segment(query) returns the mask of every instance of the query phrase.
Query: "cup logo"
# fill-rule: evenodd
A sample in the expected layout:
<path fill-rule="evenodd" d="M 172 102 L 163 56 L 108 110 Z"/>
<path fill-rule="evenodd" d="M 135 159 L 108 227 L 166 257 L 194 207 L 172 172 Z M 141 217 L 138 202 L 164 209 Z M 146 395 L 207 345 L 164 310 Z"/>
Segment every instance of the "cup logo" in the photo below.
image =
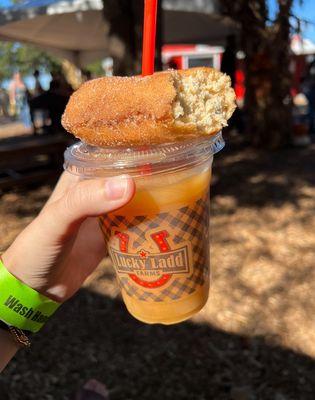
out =
<path fill-rule="evenodd" d="M 109 251 L 117 273 L 122 274 L 127 274 L 136 284 L 148 289 L 152 289 L 160 287 L 166 284 L 174 274 L 184 274 L 189 275 L 191 270 L 191 255 L 190 244 L 186 243 L 177 248 L 171 248 L 168 238 L 171 235 L 165 230 L 161 230 L 147 235 L 151 243 L 155 248 L 146 249 L 142 248 L 134 253 L 129 252 L 130 236 L 126 233 L 117 231 L 114 233 L 119 242 L 119 250 L 109 246 Z"/>
<path fill-rule="evenodd" d="M 207 191 L 202 198 L 188 204 L 184 204 L 180 207 L 153 215 L 131 215 L 109 214 L 100 218 L 100 224 L 117 276 L 119 285 L 126 295 L 140 301 L 160 302 L 178 300 L 193 293 L 209 281 L 209 194 Z"/>

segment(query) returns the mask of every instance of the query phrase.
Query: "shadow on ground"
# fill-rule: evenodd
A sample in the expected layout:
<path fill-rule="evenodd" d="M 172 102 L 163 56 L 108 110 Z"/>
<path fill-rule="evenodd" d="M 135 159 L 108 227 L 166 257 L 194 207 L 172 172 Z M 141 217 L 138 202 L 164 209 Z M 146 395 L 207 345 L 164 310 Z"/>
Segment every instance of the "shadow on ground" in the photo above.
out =
<path fill-rule="evenodd" d="M 214 169 L 219 178 L 214 183 L 212 191 L 212 198 L 218 194 L 222 193 L 236 197 L 237 205 L 240 206 L 260 208 L 267 205 L 271 205 L 281 207 L 286 201 L 296 206 L 302 195 L 300 189 L 304 186 L 315 186 L 315 172 L 314 144 L 306 148 L 289 148 L 276 152 L 261 151 L 249 147 L 245 147 L 241 139 L 237 140 L 235 138 L 232 140 L 228 139 L 225 149 L 220 153 L 215 156 Z"/>
<path fill-rule="evenodd" d="M 315 356 L 314 313 L 315 304 L 314 251 L 314 198 L 315 169 L 314 144 L 307 149 L 287 149 L 274 153 L 263 153 L 229 141 L 225 151 L 216 156 L 212 193 L 211 234 L 213 282 L 211 300 L 200 314 L 199 324 L 191 321 L 170 327 L 145 325 L 138 322 L 128 315 L 122 303 L 115 298 L 117 291 L 112 274 L 103 273 L 103 279 L 94 279 L 94 289 L 113 296 L 104 296 L 85 289 L 59 311 L 42 333 L 35 337 L 32 351 L 21 352 L 0 377 L 0 400 L 69 400 L 72 392 L 90 378 L 97 378 L 109 387 L 112 400 L 306 400 L 315 398 L 315 360 L 280 346 L 280 342 Z M 49 186 L 34 190 L 6 193 L 1 197 L 0 210 L 1 248 L 5 249 L 41 207 L 50 192 Z"/>
<path fill-rule="evenodd" d="M 151 326 L 140 323 L 128 315 L 121 301 L 105 297 L 84 289 L 63 307 L 39 336 L 34 337 L 32 350 L 21 352 L 0 377 L 0 387 L 11 394 L 6 396 L 2 393 L 1 400 L 68 399 L 71 393 L 88 379 L 94 377 L 105 383 L 109 389 L 111 400 L 137 400 L 224 399 L 243 400 L 264 399 L 268 400 L 313 399 L 315 387 L 314 375 L 315 371 L 315 362 L 310 358 L 267 343 L 261 338 L 248 338 L 223 332 L 205 324 L 198 325 L 190 322 L 172 326 Z"/>

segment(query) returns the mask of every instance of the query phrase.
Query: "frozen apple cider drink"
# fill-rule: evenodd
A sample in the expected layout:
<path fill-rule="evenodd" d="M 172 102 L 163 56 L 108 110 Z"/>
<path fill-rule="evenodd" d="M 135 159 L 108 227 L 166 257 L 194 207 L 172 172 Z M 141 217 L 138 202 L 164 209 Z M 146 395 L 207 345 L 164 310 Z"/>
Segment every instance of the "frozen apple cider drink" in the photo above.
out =
<path fill-rule="evenodd" d="M 117 277 L 126 307 L 135 318 L 147 323 L 173 324 L 185 320 L 201 309 L 207 301 L 209 289 L 209 188 L 213 155 L 225 145 L 220 132 L 235 109 L 235 95 L 228 76 L 212 68 L 194 68 L 186 70 L 171 70 L 154 73 L 155 35 L 157 0 L 145 0 L 142 66 L 142 76 L 128 77 L 106 77 L 86 82 L 71 96 L 62 119 L 63 127 L 83 141 L 69 148 L 65 154 L 65 170 L 86 179 L 127 174 L 134 178 L 136 185 L 136 194 L 129 204 L 100 218 L 100 225 Z"/>
<path fill-rule="evenodd" d="M 200 139 L 174 144 L 153 146 L 149 149 L 129 148 L 98 148 L 79 143 L 68 149 L 65 155 L 65 168 L 70 172 L 88 178 L 120 175 L 126 173 L 134 177 L 136 184 L 136 194 L 130 203 L 114 212 L 100 218 L 100 224 L 109 253 L 116 272 L 122 295 L 127 308 L 134 317 L 144 322 L 170 324 L 185 320 L 202 308 L 207 301 L 209 288 L 209 187 L 213 154 L 222 148 L 224 143 L 220 133 L 210 139 Z"/>
<path fill-rule="evenodd" d="M 83 140 L 68 149 L 65 154 L 65 169 L 86 179 L 127 174 L 134 178 L 136 185 L 136 194 L 129 204 L 100 218 L 100 224 L 108 251 L 115 269 L 123 298 L 127 308 L 132 315 L 143 322 L 170 324 L 185 320 L 201 309 L 207 301 L 209 288 L 209 189 L 213 156 L 224 144 L 220 131 L 234 110 L 234 93 L 230 86 L 230 78 L 214 69 L 197 68 L 184 71 L 167 71 L 144 77 L 122 78 L 118 77 L 102 78 L 87 82 L 72 95 L 63 117 L 63 126 Z"/>

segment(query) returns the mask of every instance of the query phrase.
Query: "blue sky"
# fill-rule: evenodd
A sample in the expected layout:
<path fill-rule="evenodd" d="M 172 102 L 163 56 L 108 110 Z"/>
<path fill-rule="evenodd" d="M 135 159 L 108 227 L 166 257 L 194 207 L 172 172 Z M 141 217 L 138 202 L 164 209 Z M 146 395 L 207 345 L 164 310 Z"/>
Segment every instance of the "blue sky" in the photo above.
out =
<path fill-rule="evenodd" d="M 294 0 L 293 14 L 300 18 L 313 22 L 313 24 L 310 23 L 305 26 L 303 23 L 301 27 L 302 28 L 303 36 L 310 39 L 315 42 L 315 0 L 304 0 L 301 2 L 298 0 Z M 271 15 L 275 13 L 277 1 L 275 0 L 268 0 L 269 7 Z"/>
<path fill-rule="evenodd" d="M 5 7 L 11 4 L 11 1 L 9 0 L 0 0 L 0 5 L 1 7 Z"/>

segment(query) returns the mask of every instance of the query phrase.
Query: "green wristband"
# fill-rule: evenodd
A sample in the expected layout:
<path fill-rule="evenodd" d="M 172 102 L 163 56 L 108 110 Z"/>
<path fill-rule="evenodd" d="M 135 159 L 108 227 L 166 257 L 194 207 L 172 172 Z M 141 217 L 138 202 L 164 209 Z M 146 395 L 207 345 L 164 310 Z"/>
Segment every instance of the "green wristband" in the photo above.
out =
<path fill-rule="evenodd" d="M 0 319 L 8 325 L 24 330 L 32 332 L 38 332 L 58 308 L 62 304 L 52 300 L 36 291 L 20 281 L 7 271 L 0 258 Z"/>

